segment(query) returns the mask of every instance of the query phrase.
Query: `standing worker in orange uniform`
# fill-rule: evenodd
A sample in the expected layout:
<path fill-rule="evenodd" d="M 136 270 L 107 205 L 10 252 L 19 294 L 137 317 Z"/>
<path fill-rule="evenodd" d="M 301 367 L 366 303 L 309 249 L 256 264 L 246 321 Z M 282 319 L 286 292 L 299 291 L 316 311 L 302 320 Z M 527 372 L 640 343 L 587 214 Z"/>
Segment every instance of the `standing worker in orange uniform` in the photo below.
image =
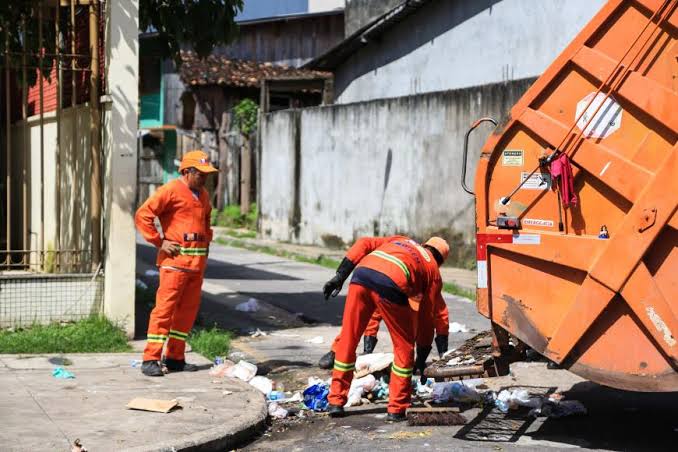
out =
<path fill-rule="evenodd" d="M 422 246 L 405 236 L 394 236 L 384 238 L 368 237 L 359 239 L 349 250 L 333 278 L 325 284 L 323 291 L 326 298 L 337 295 L 351 272 L 355 269 L 349 288 L 345 306 L 340 336 L 336 346 L 336 353 L 330 390 L 328 413 L 335 418 L 343 414 L 355 367 L 357 345 L 374 311 L 378 310 L 387 325 L 394 346 L 394 356 L 389 387 L 388 421 L 403 421 L 411 399 L 411 379 L 415 369 L 423 373 L 433 340 L 433 316 L 436 299 L 441 296 L 442 284 L 439 267 L 449 255 L 449 246 L 445 240 L 434 236 Z M 415 341 L 417 345 L 416 363 L 414 355 Z"/>
<path fill-rule="evenodd" d="M 164 376 L 161 365 L 163 346 L 167 342 L 164 363 L 169 371 L 196 371 L 197 367 L 184 361 L 185 343 L 197 315 L 200 304 L 201 288 L 208 255 L 208 248 L 213 234 L 210 226 L 211 208 L 208 193 L 204 187 L 208 175 L 217 171 L 210 163 L 208 155 L 201 151 L 190 151 L 184 155 L 180 167 L 181 177 L 160 187 L 136 212 L 135 221 L 137 227 L 146 240 L 158 248 L 157 263 L 160 270 L 160 284 L 156 294 L 156 304 L 150 316 L 146 345 L 143 356 L 142 373 L 148 376 Z M 163 235 L 159 233 L 154 224 L 156 217 L 161 224 Z"/>

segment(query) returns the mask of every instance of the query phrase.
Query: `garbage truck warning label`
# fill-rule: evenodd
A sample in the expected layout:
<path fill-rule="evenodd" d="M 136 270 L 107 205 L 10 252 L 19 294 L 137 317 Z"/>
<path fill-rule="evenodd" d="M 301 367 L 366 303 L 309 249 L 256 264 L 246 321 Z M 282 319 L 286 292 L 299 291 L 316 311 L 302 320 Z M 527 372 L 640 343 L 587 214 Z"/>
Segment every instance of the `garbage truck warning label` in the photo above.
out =
<path fill-rule="evenodd" d="M 511 166 L 520 167 L 524 166 L 524 150 L 507 150 L 509 149 L 503 151 L 503 155 L 502 164 L 504 166 Z"/>
<path fill-rule="evenodd" d="M 549 227 L 553 227 L 555 223 L 551 220 L 526 218 L 521 220 L 522 225 L 530 226 Z"/>
<path fill-rule="evenodd" d="M 528 190 L 546 190 L 550 189 L 551 185 L 551 177 L 549 174 L 541 173 L 535 173 L 531 175 L 527 172 L 521 172 L 521 182 L 525 181 L 521 188 Z"/>
<path fill-rule="evenodd" d="M 577 103 L 576 112 L 577 126 L 584 132 L 584 136 L 591 138 L 606 138 L 621 127 L 622 115 L 622 108 L 612 97 L 608 97 L 602 93 L 590 93 Z"/>

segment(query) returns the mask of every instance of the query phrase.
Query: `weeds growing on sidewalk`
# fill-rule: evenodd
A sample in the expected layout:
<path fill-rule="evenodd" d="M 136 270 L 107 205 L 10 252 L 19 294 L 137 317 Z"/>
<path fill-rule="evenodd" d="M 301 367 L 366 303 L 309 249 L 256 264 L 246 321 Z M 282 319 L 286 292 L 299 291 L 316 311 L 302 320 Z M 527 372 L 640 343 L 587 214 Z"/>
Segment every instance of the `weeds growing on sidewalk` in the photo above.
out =
<path fill-rule="evenodd" d="M 0 353 L 14 354 L 23 353 L 27 354 L 44 353 L 88 353 L 127 352 L 133 350 L 128 343 L 125 332 L 109 320 L 102 316 L 93 316 L 77 322 L 64 324 L 55 323 L 47 325 L 36 325 L 21 329 L 0 331 Z"/>
<path fill-rule="evenodd" d="M 258 245 L 239 240 L 234 240 L 221 237 L 217 237 L 216 242 L 223 245 L 236 247 L 246 249 L 251 251 L 260 252 L 287 258 L 301 262 L 315 264 L 334 270 L 336 270 L 340 263 L 340 261 L 321 255 L 315 258 L 298 254 L 268 246 Z M 463 288 L 454 283 L 445 282 L 443 285 L 444 292 L 473 300 L 477 299 L 475 291 Z"/>
<path fill-rule="evenodd" d="M 212 361 L 218 356 L 228 356 L 232 334 L 228 331 L 222 330 L 216 327 L 209 329 L 202 329 L 194 330 L 189 337 L 188 341 L 193 351 L 198 353 Z"/>
<path fill-rule="evenodd" d="M 239 205 L 226 205 L 222 211 L 212 210 L 211 224 L 214 226 L 218 226 L 230 228 L 243 228 L 252 230 L 256 229 L 257 217 L 257 206 L 254 202 L 250 207 L 248 214 L 241 214 Z"/>

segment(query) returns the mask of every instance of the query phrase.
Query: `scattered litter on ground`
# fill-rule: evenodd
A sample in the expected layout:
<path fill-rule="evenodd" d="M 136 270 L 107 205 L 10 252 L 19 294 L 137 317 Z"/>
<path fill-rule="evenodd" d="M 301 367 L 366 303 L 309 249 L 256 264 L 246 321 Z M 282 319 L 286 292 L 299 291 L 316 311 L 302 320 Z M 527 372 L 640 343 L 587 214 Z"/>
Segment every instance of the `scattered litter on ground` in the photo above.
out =
<path fill-rule="evenodd" d="M 463 403 L 474 403 L 480 401 L 482 397 L 476 390 L 476 386 L 482 382 L 482 380 L 477 379 L 458 382 L 448 382 L 434 383 L 431 396 L 434 403 L 444 403 L 449 401 L 453 401 Z"/>
<path fill-rule="evenodd" d="M 473 364 L 477 361 L 471 356 L 464 357 L 458 356 L 448 361 L 447 364 L 449 366 L 455 366 Z"/>
<path fill-rule="evenodd" d="M 268 415 L 276 419 L 282 419 L 286 418 L 288 414 L 288 410 L 285 409 L 280 406 L 276 402 L 272 402 L 268 404 Z"/>
<path fill-rule="evenodd" d="M 456 352 L 456 348 L 455 350 L 454 348 L 447 351 L 442 355 L 441 359 L 445 359 L 449 357 L 455 352 Z"/>
<path fill-rule="evenodd" d="M 450 325 L 449 330 L 449 334 L 464 333 L 468 332 L 469 330 L 467 326 L 463 324 L 461 324 L 457 322 L 452 322 Z"/>
<path fill-rule="evenodd" d="M 268 395 L 273 389 L 273 381 L 263 376 L 255 376 L 249 380 L 249 384 L 251 385 L 260 391 L 265 395 Z"/>
<path fill-rule="evenodd" d="M 243 302 L 237 305 L 236 305 L 235 309 L 238 311 L 243 312 L 256 312 L 260 310 L 259 304 L 257 300 L 253 298 L 250 298 L 247 302 Z"/>
<path fill-rule="evenodd" d="M 245 353 L 236 351 L 235 352 L 231 352 L 228 357 L 230 360 L 234 361 L 239 360 L 247 358 L 246 357 Z"/>
<path fill-rule="evenodd" d="M 143 281 L 139 279 L 136 279 L 135 282 L 136 287 L 146 290 L 149 288 L 147 284 Z"/>
<path fill-rule="evenodd" d="M 419 438 L 423 438 L 431 436 L 432 432 L 431 430 L 426 430 L 417 432 L 411 431 L 400 431 L 393 434 L 388 437 L 389 439 L 398 440 L 414 439 Z"/>
<path fill-rule="evenodd" d="M 223 377 L 228 375 L 229 370 L 235 366 L 235 362 L 228 360 L 224 360 L 211 368 L 208 375 L 215 377 Z"/>
<path fill-rule="evenodd" d="M 344 406 L 347 407 L 362 405 L 363 395 L 372 391 L 376 387 L 377 383 L 376 378 L 371 374 L 369 374 L 364 377 L 353 379 L 350 387 L 347 402 Z"/>
<path fill-rule="evenodd" d="M 155 269 L 149 269 L 144 272 L 145 276 L 154 277 L 159 276 L 159 271 Z"/>
<path fill-rule="evenodd" d="M 61 367 L 55 367 L 52 372 L 52 376 L 59 379 L 74 379 L 75 375 Z"/>
<path fill-rule="evenodd" d="M 268 400 L 273 401 L 281 401 L 286 399 L 284 392 L 275 390 L 277 391 L 270 391 L 267 395 Z"/>
<path fill-rule="evenodd" d="M 503 390 L 496 396 L 495 403 L 496 407 L 503 413 L 508 413 L 509 410 L 514 410 L 521 406 L 532 408 L 540 408 L 542 405 L 542 397 L 531 397 L 526 389 L 517 389 L 515 390 Z"/>
<path fill-rule="evenodd" d="M 143 362 L 144 361 L 140 360 L 136 359 L 137 360 L 130 360 L 130 367 L 135 368 L 140 367 Z"/>
<path fill-rule="evenodd" d="M 257 330 L 250 333 L 250 337 L 256 338 L 257 337 L 265 336 L 269 335 L 265 332 L 257 328 Z"/>
<path fill-rule="evenodd" d="M 233 391 L 227 390 L 223 390 L 222 393 L 222 395 L 232 395 L 233 393 Z"/>
<path fill-rule="evenodd" d="M 305 406 L 314 411 L 325 411 L 328 404 L 329 386 L 325 383 L 318 383 L 312 385 L 305 390 L 303 394 Z"/>
<path fill-rule="evenodd" d="M 71 452 L 87 452 L 87 449 L 83 446 L 81 441 L 80 439 L 76 439 L 73 443 L 73 444 L 71 448 Z"/>
<path fill-rule="evenodd" d="M 359 378 L 385 369 L 391 366 L 394 357 L 393 353 L 374 353 L 358 356 L 356 360 L 356 366 L 355 377 Z"/>
<path fill-rule="evenodd" d="M 237 364 L 232 367 L 228 369 L 225 376 L 238 378 L 248 383 L 256 374 L 258 369 L 257 366 L 241 359 Z"/>
<path fill-rule="evenodd" d="M 139 398 L 135 398 L 128 403 L 126 407 L 129 409 L 147 411 L 164 413 L 168 413 L 174 408 L 178 406 L 178 400 L 162 400 Z"/>
<path fill-rule="evenodd" d="M 305 341 L 308 343 L 315 344 L 323 344 L 324 342 L 324 338 L 321 336 L 316 336 L 312 338 Z"/>
<path fill-rule="evenodd" d="M 432 394 L 433 390 L 433 386 L 435 382 L 435 380 L 431 378 L 427 378 L 426 382 L 423 384 L 421 383 L 420 378 L 413 378 L 413 384 L 415 388 L 415 393 L 421 397 L 426 397 Z"/>

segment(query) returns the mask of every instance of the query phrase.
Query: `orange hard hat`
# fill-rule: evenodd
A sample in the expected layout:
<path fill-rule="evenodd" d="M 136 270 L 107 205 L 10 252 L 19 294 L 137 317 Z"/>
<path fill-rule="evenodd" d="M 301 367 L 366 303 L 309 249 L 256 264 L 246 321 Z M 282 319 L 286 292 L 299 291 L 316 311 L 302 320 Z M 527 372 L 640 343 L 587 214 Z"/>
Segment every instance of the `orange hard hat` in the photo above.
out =
<path fill-rule="evenodd" d="M 440 237 L 432 237 L 424 244 L 433 248 L 439 252 L 444 262 L 448 258 L 450 249 L 447 241 Z"/>
<path fill-rule="evenodd" d="M 194 150 L 188 152 L 183 156 L 179 170 L 180 172 L 184 170 L 192 167 L 203 173 L 211 173 L 219 171 L 211 165 L 208 154 L 202 151 L 198 150 Z"/>

